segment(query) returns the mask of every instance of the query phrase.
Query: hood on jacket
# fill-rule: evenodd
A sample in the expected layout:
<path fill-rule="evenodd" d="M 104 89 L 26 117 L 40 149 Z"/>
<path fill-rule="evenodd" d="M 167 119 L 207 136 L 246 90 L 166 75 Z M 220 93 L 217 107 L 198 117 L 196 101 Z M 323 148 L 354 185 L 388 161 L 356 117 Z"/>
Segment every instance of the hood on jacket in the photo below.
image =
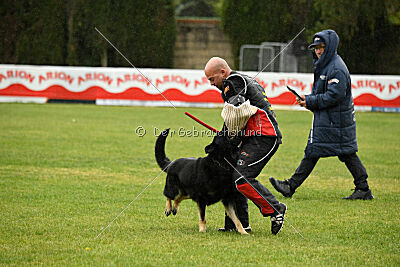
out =
<path fill-rule="evenodd" d="M 339 42 L 339 38 L 337 34 L 334 30 L 328 29 L 317 33 L 313 36 L 313 40 L 317 37 L 321 38 L 324 42 L 325 44 L 325 48 L 324 52 L 320 58 L 316 57 L 315 51 L 312 52 L 314 61 L 314 68 L 316 72 L 318 72 L 322 70 L 331 60 L 337 53 L 337 49 Z"/>

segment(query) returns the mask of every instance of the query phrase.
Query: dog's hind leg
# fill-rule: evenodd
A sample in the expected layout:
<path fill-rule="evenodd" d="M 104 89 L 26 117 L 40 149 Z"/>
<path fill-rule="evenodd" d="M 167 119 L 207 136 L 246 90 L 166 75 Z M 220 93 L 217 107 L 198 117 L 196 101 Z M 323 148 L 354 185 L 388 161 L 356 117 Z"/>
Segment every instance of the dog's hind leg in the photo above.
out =
<path fill-rule="evenodd" d="M 168 173 L 166 178 L 166 182 L 164 188 L 163 194 L 167 198 L 165 211 L 165 215 L 168 216 L 172 213 L 175 215 L 177 211 L 173 209 L 172 206 L 171 200 L 175 199 L 180 196 L 180 191 L 178 186 L 177 177 Z"/>
<path fill-rule="evenodd" d="M 227 214 L 231 219 L 234 223 L 238 232 L 241 234 L 248 234 L 244 229 L 240 221 L 237 216 L 234 208 L 232 204 L 232 203 L 225 204 L 224 202 L 224 206 Z"/>
<path fill-rule="evenodd" d="M 165 215 L 168 216 L 171 214 L 172 207 L 171 200 L 170 198 L 167 198 L 165 211 Z"/>
<path fill-rule="evenodd" d="M 198 202 L 197 205 L 198 205 L 199 219 L 199 232 L 206 232 L 206 221 L 205 217 L 206 205 L 202 203 Z"/>
<path fill-rule="evenodd" d="M 186 195 L 183 194 L 181 190 L 179 190 L 179 194 L 175 197 L 173 207 L 172 211 L 171 209 L 173 215 L 176 215 L 178 211 L 179 204 L 184 200 L 186 199 L 190 199 L 190 196 Z"/>

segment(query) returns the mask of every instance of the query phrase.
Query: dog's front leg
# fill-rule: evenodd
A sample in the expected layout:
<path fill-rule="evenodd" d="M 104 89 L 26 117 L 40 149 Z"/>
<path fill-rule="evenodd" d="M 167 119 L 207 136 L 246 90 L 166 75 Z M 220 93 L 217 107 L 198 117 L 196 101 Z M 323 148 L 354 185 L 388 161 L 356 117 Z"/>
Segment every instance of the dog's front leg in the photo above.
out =
<path fill-rule="evenodd" d="M 205 215 L 206 205 L 203 203 L 196 203 L 198 204 L 199 218 L 199 232 L 206 232 L 206 222 Z"/>
<path fill-rule="evenodd" d="M 237 216 L 234 208 L 232 204 L 233 203 L 230 203 L 226 205 L 224 204 L 225 209 L 227 214 L 231 219 L 234 223 L 238 232 L 242 234 L 248 234 L 244 229 L 240 221 Z"/>

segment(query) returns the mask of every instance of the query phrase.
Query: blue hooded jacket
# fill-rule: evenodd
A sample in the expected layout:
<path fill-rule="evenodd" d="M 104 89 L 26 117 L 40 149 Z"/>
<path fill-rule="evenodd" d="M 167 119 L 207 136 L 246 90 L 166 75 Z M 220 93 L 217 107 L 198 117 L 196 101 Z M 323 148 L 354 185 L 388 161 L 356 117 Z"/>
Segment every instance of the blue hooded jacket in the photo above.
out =
<path fill-rule="evenodd" d="M 331 30 L 325 30 L 315 34 L 313 38 L 319 37 L 325 42 L 325 50 L 319 60 L 313 51 L 314 65 L 314 81 L 311 95 L 305 96 L 306 104 L 307 108 L 313 112 L 313 122 L 305 152 L 305 156 L 309 158 L 335 156 L 354 153 L 358 151 L 356 135 L 356 125 L 353 100 L 351 89 L 351 81 L 349 72 L 343 60 L 337 53 L 337 49 L 339 42 L 339 38 L 335 31 Z"/>

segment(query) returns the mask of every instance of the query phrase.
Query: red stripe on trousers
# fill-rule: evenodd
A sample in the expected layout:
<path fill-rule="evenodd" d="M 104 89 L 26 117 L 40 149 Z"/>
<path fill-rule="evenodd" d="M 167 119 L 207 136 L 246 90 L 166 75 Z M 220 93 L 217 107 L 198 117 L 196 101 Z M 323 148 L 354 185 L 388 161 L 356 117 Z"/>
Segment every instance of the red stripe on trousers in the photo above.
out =
<path fill-rule="evenodd" d="M 237 185 L 237 189 L 244 195 L 249 199 L 252 201 L 261 208 L 261 211 L 263 215 L 267 215 L 275 213 L 274 212 L 274 210 L 268 202 L 248 183 L 246 183 L 244 184 Z"/>

